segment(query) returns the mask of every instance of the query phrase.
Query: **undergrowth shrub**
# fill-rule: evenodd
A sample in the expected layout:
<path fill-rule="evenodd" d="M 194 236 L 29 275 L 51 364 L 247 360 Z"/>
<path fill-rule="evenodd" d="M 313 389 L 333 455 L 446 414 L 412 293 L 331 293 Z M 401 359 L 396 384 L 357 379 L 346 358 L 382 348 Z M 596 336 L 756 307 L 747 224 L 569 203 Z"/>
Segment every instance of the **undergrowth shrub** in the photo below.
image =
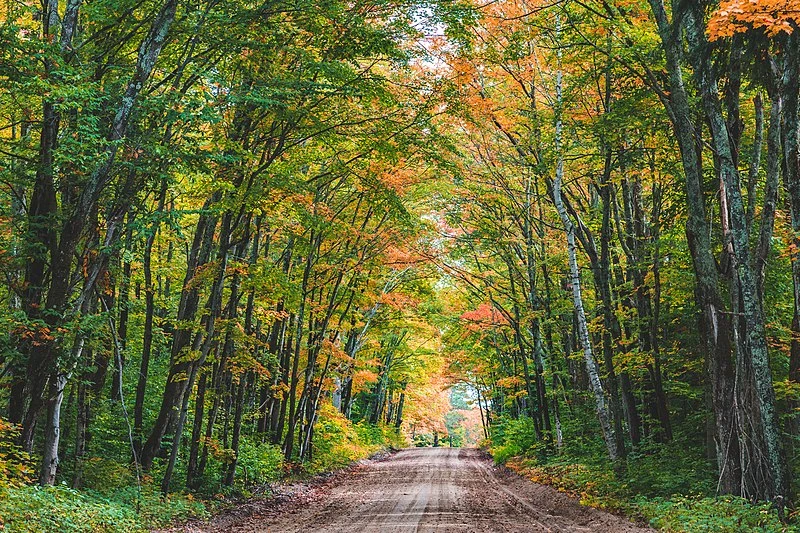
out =
<path fill-rule="evenodd" d="M 26 486 L 2 490 L 0 494 L 0 521 L 4 526 L 4 531 L 19 533 L 61 532 L 68 533 L 121 533 L 146 531 L 144 525 L 139 521 L 133 508 L 90 495 L 62 486 L 49 487 Z"/>
<path fill-rule="evenodd" d="M 362 421 L 353 426 L 359 438 L 364 445 L 372 447 L 397 449 L 406 447 L 408 443 L 405 437 L 402 433 L 392 426 L 380 425 L 375 426 Z"/>
<path fill-rule="evenodd" d="M 238 473 L 237 478 L 245 486 L 253 484 L 265 484 L 279 480 L 284 475 L 284 458 L 280 447 L 269 443 L 252 442 L 248 439 L 243 439 L 240 445 L 237 466 Z"/>
<path fill-rule="evenodd" d="M 540 464 L 534 459 L 519 457 L 513 457 L 506 463 L 508 467 L 534 482 L 551 486 L 561 491 L 579 498 L 582 504 L 609 510 L 618 510 L 625 507 L 625 499 L 630 495 L 624 482 L 618 480 L 610 466 L 587 465 L 570 461 L 566 458 L 562 461 L 552 461 L 545 464 Z"/>
<path fill-rule="evenodd" d="M 754 504 L 744 499 L 730 496 L 699 498 L 689 498 L 676 496 L 668 499 L 660 498 L 651 499 L 637 498 L 635 502 L 639 515 L 650 521 L 651 526 L 667 532 L 707 533 L 776 533 L 783 532 L 787 533 L 799 531 L 797 527 L 783 524 L 778 518 L 777 514 L 768 503 Z"/>
<path fill-rule="evenodd" d="M 525 417 L 519 419 L 503 418 L 492 426 L 491 443 L 491 452 L 496 462 L 501 464 L 515 456 L 533 453 L 539 449 L 539 440 L 536 434 L 534 422 L 531 418 Z"/>
<path fill-rule="evenodd" d="M 99 493 L 104 494 L 130 486 L 135 486 L 137 482 L 135 475 L 132 470 L 131 465 L 122 464 L 113 460 L 97 457 L 89 457 L 83 461 L 82 472 L 83 486 L 91 488 Z"/>
<path fill-rule="evenodd" d="M 320 406 L 319 418 L 315 429 L 312 459 L 306 467 L 307 473 L 318 473 L 343 468 L 354 461 L 362 459 L 385 448 L 394 447 L 398 448 L 406 445 L 404 438 L 393 428 L 382 426 L 374 426 L 361 422 L 355 425 L 345 417 L 330 403 Z"/>
<path fill-rule="evenodd" d="M 145 531 L 190 518 L 204 518 L 210 516 L 205 506 L 190 495 L 174 494 L 163 497 L 158 488 L 152 484 L 143 485 L 140 492 L 134 481 L 133 485 L 102 493 L 95 490 L 78 491 L 62 485 L 47 487 L 29 485 L 0 489 L 0 528 L 3 532 L 40 533 L 121 533 Z"/>
<path fill-rule="evenodd" d="M 0 489 L 20 486 L 30 481 L 32 472 L 28 455 L 16 444 L 19 431 L 18 427 L 0 418 Z"/>
<path fill-rule="evenodd" d="M 190 494 L 173 493 L 163 496 L 158 486 L 152 483 L 143 484 L 140 492 L 135 485 L 123 488 L 113 494 L 112 502 L 123 502 L 127 506 L 136 511 L 139 520 L 147 529 L 162 527 L 191 518 L 208 518 L 210 514 L 204 502 L 197 500 Z"/>
<path fill-rule="evenodd" d="M 149 475 L 144 477 L 140 488 L 132 465 L 119 460 L 94 456 L 77 463 L 84 490 L 73 490 L 64 484 L 44 488 L 30 485 L 33 475 L 26 455 L 15 445 L 18 429 L 0 419 L 0 530 L 12 532 L 107 533 L 147 531 L 191 518 L 208 516 L 208 504 L 196 499 L 190 494 L 172 493 L 164 498 L 154 480 L 161 477 L 164 465 L 158 460 Z M 330 404 L 323 404 L 315 431 L 312 461 L 302 466 L 305 473 L 314 474 L 341 468 L 383 449 L 406 447 L 405 437 L 394 427 L 351 422 Z M 278 481 L 285 476 L 287 469 L 280 447 L 244 438 L 240 445 L 237 466 L 237 487 L 241 488 Z M 207 480 L 203 480 L 198 492 L 214 499 L 220 487 L 218 467 L 225 458 L 211 453 Z M 174 477 L 182 480 L 186 473 L 178 471 Z M 62 479 L 71 479 L 73 472 L 67 472 Z"/>
<path fill-rule="evenodd" d="M 548 485 L 579 498 L 582 503 L 593 507 L 622 512 L 631 516 L 648 521 L 652 527 L 668 532 L 681 533 L 744 533 L 748 532 L 793 533 L 800 532 L 800 527 L 781 523 L 775 510 L 768 504 L 754 504 L 744 499 L 728 496 L 712 497 L 715 489 L 715 470 L 713 462 L 706 457 L 703 446 L 694 440 L 695 435 L 677 432 L 673 441 L 666 443 L 643 442 L 629 453 L 623 469 L 615 474 L 601 439 L 584 437 L 580 447 L 566 446 L 559 452 L 536 441 L 533 424 L 530 419 L 510 420 L 504 419 L 493 429 L 490 449 L 497 463 L 504 463 L 513 470 L 535 482 Z"/>

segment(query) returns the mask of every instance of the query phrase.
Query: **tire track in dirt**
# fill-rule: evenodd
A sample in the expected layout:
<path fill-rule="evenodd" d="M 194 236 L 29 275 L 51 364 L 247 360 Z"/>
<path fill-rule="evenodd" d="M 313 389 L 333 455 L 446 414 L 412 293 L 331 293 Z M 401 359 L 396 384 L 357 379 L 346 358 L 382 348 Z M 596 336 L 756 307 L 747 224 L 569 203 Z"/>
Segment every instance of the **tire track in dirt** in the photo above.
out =
<path fill-rule="evenodd" d="M 582 506 L 574 499 L 549 487 L 530 482 L 505 469 L 495 467 L 481 451 L 468 449 L 431 448 L 415 448 L 401 451 L 386 459 L 365 462 L 305 493 L 300 497 L 291 497 L 278 506 L 265 501 L 262 509 L 254 503 L 243 513 L 235 509 L 214 519 L 210 523 L 183 528 L 183 532 L 294 533 L 343 533 L 366 532 L 382 533 L 435 532 L 493 532 L 578 533 L 593 532 L 626 533 L 653 531 L 611 514 Z"/>

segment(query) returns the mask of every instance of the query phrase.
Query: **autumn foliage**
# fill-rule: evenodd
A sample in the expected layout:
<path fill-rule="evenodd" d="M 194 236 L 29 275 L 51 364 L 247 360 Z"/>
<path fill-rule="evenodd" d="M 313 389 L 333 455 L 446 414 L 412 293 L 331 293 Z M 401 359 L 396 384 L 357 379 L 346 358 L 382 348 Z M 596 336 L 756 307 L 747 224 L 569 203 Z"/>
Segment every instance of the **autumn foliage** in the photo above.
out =
<path fill-rule="evenodd" d="M 790 34 L 797 30 L 800 23 L 800 3 L 796 0 L 727 0 L 721 2 L 712 15 L 708 23 L 708 31 L 710 38 L 714 40 L 753 30 L 763 32 L 769 37 L 776 37 L 782 34 Z"/>

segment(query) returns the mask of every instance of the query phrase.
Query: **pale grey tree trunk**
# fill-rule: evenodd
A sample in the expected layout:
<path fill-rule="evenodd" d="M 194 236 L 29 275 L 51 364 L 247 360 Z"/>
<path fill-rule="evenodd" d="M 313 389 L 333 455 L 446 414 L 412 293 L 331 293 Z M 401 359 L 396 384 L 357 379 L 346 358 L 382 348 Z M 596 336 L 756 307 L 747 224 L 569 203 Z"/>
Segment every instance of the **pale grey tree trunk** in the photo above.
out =
<path fill-rule="evenodd" d="M 555 178 L 552 189 L 553 201 L 563 224 L 567 240 L 570 270 L 570 281 L 572 290 L 574 310 L 577 316 L 578 334 L 583 351 L 586 369 L 590 384 L 595 400 L 595 406 L 596 412 L 603 436 L 611 461 L 616 463 L 620 457 L 620 452 L 612 427 L 597 363 L 594 357 L 582 296 L 580 274 L 577 259 L 577 248 L 575 234 L 575 227 L 568 215 L 561 193 L 564 173 L 564 161 L 561 144 L 562 126 L 561 116 L 562 94 L 562 73 L 558 70 L 556 85 L 556 103 L 555 146 L 557 160 Z"/>
<path fill-rule="evenodd" d="M 50 376 L 48 389 L 47 416 L 44 435 L 45 439 L 42 458 L 39 482 L 41 486 L 54 485 L 59 464 L 59 448 L 61 431 L 60 422 L 61 408 L 64 396 L 64 390 L 71 375 L 71 369 Z M 71 354 L 71 361 L 79 361 L 86 341 L 80 334 L 74 343 Z"/>
<path fill-rule="evenodd" d="M 61 373 L 54 379 L 51 378 L 48 394 L 50 395 L 47 411 L 47 422 L 45 430 L 45 445 L 43 450 L 42 465 L 39 482 L 41 486 L 54 485 L 59 463 L 58 451 L 60 439 L 60 419 L 61 407 L 63 400 L 64 391 L 68 378 L 66 374 Z"/>

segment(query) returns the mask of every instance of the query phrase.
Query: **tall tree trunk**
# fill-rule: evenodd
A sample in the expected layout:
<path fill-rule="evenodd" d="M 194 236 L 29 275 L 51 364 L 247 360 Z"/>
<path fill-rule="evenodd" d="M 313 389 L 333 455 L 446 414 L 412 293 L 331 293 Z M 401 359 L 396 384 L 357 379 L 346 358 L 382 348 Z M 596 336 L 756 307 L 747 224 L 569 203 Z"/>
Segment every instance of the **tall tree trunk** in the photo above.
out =
<path fill-rule="evenodd" d="M 562 124 L 560 116 L 561 96 L 561 71 L 556 74 L 558 79 L 556 87 L 557 94 L 556 145 L 557 158 L 555 179 L 552 188 L 553 201 L 563 224 L 567 240 L 570 270 L 570 278 L 573 300 L 573 304 L 577 318 L 579 337 L 583 351 L 585 363 L 595 401 L 595 409 L 610 459 L 616 465 L 622 457 L 621 451 L 618 447 L 618 440 L 614 434 L 606 404 L 605 395 L 594 356 L 582 297 L 580 273 L 577 261 L 577 247 L 575 237 L 575 227 L 570 219 L 562 199 L 562 188 L 564 169 L 564 162 L 561 147 Z"/>
<path fill-rule="evenodd" d="M 50 379 L 49 394 L 49 398 L 47 404 L 47 423 L 45 431 L 45 443 L 43 452 L 42 465 L 39 482 L 42 486 L 54 484 L 59 463 L 60 422 L 61 408 L 63 397 L 64 389 L 68 380 L 68 374 L 61 373 Z"/>
<path fill-rule="evenodd" d="M 737 368 L 737 374 L 741 372 L 746 376 L 752 371 L 752 382 L 739 382 L 739 386 L 752 387 L 757 403 L 756 422 L 760 422 L 759 435 L 749 445 L 746 457 L 750 464 L 746 465 L 753 483 L 742 496 L 775 501 L 781 508 L 784 504 L 786 495 L 786 467 L 781 449 L 780 434 L 777 424 L 775 409 L 775 398 L 767 348 L 764 319 L 758 293 L 757 278 L 753 270 L 746 218 L 735 154 L 730 144 L 729 133 L 720 108 L 718 88 L 708 53 L 702 10 L 695 8 L 688 11 L 686 31 L 695 74 L 710 128 L 723 182 L 731 221 L 731 232 L 735 254 L 742 319 L 744 326 L 744 346 L 747 352 L 746 357 L 741 359 L 749 368 Z"/>
<path fill-rule="evenodd" d="M 205 403 L 205 395 L 207 379 L 207 372 L 203 372 L 199 381 L 197 393 L 195 400 L 195 408 L 193 420 L 193 426 L 190 447 L 190 453 L 187 465 L 187 486 L 191 488 L 196 488 L 196 481 L 198 473 L 198 462 L 203 423 Z"/>
<path fill-rule="evenodd" d="M 800 137 L 800 60 L 800 36 L 794 31 L 789 37 L 781 85 L 785 99 L 783 109 L 784 134 L 783 139 L 783 152 L 785 159 L 785 180 L 790 202 L 791 222 L 794 235 L 794 250 L 791 257 L 792 261 L 793 297 L 793 317 L 791 325 L 792 338 L 791 342 L 789 366 L 789 379 L 795 383 L 800 383 Z M 790 430 L 795 437 L 800 432 L 800 421 L 796 413 L 790 420 Z M 797 413 L 797 401 L 790 404 Z"/>
<path fill-rule="evenodd" d="M 130 259 L 123 259 L 122 279 L 120 285 L 118 302 L 119 314 L 117 332 L 118 330 L 120 352 L 124 358 L 126 351 L 128 333 L 130 285 L 131 269 L 132 267 Z M 118 401 L 122 397 L 123 391 L 123 377 L 118 368 L 114 375 L 114 379 L 112 383 L 111 396 L 112 400 Z M 134 213 L 129 209 L 127 215 L 127 226 L 125 236 L 127 250 L 132 250 L 133 240 L 133 227 L 130 220 Z M 123 360 L 123 369 L 126 362 Z"/>
<path fill-rule="evenodd" d="M 735 377 L 729 333 L 731 329 L 730 315 L 725 312 L 719 285 L 719 278 L 711 245 L 702 183 L 701 150 L 702 139 L 693 121 L 693 113 L 685 86 L 681 64 L 682 47 L 678 37 L 682 33 L 669 22 L 663 0 L 649 0 L 655 18 L 665 54 L 670 94 L 659 94 L 672 123 L 680 150 L 686 188 L 688 209 L 686 228 L 687 240 L 692 258 L 696 282 L 695 295 L 700 311 L 700 337 L 705 340 L 711 387 L 710 395 L 714 416 L 716 454 L 719 473 L 718 491 L 735 494 L 740 492 L 742 471 L 734 403 Z"/>
<path fill-rule="evenodd" d="M 233 486 L 238 459 L 244 402 L 244 394 L 250 380 L 250 374 L 240 377 L 240 381 L 237 388 L 235 403 L 235 411 L 233 424 L 231 444 L 230 448 L 233 455 L 227 466 L 224 482 L 225 486 Z"/>
<path fill-rule="evenodd" d="M 89 396 L 87 393 L 87 384 L 82 381 L 78 383 L 75 446 L 74 454 L 75 458 L 75 467 L 72 484 L 72 488 L 76 490 L 82 488 L 84 464 L 86 458 L 86 454 L 88 427 L 90 416 L 90 405 Z"/>

